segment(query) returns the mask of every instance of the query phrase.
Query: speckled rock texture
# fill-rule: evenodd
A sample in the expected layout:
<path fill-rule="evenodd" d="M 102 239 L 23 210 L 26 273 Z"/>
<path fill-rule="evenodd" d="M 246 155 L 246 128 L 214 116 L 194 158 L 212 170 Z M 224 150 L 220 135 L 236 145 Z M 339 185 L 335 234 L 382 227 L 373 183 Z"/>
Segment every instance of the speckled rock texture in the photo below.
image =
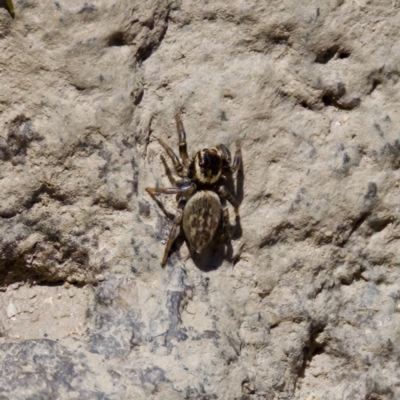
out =
<path fill-rule="evenodd" d="M 0 399 L 222 399 L 381 400 L 400 399 L 400 126 L 400 2 L 396 0 L 263 1 L 251 0 L 140 0 L 14 0 L 15 20 L 0 2 Z M 165 211 L 146 194 L 145 187 L 173 185 L 172 166 L 156 137 L 178 150 L 174 114 L 180 113 L 187 132 L 190 152 L 222 142 L 234 151 L 237 139 L 242 143 L 243 167 L 230 185 L 240 203 L 240 220 L 234 220 L 231 208 L 232 241 L 191 260 L 186 244 L 179 240 L 164 270 L 160 263 L 176 207 L 175 196 L 159 196 Z"/>

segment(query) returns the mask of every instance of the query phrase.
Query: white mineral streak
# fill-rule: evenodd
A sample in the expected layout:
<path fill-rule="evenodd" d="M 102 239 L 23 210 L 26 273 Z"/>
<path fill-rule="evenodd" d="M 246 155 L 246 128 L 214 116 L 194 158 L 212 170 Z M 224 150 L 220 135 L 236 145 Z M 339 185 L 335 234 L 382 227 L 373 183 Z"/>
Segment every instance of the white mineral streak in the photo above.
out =
<path fill-rule="evenodd" d="M 14 317 L 17 313 L 17 312 L 16 308 L 13 302 L 9 302 L 7 307 L 6 314 L 7 312 L 7 317 L 10 318 Z"/>

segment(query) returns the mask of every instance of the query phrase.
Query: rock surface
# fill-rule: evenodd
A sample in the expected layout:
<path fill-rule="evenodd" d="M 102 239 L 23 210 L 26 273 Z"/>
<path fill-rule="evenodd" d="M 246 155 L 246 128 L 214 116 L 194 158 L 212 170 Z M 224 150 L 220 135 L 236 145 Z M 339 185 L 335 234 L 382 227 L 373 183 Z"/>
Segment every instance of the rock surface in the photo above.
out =
<path fill-rule="evenodd" d="M 73 0 L 15 0 L 15 19 L 0 7 L 0 308 L 0 397 L 6 399 L 327 399 L 400 399 L 398 361 L 400 354 L 400 189 L 400 92 L 400 3 L 396 0 L 263 1 Z M 149 186 L 171 186 L 165 170 L 165 153 L 155 138 L 162 138 L 177 151 L 174 114 L 181 113 L 191 151 L 223 142 L 233 150 L 237 139 L 242 142 L 243 166 L 234 185 L 242 217 L 233 224 L 232 244 L 192 261 L 185 244 L 175 248 L 165 269 L 159 266 L 172 222 L 144 190 Z M 169 214 L 177 207 L 174 198 L 161 197 Z"/>

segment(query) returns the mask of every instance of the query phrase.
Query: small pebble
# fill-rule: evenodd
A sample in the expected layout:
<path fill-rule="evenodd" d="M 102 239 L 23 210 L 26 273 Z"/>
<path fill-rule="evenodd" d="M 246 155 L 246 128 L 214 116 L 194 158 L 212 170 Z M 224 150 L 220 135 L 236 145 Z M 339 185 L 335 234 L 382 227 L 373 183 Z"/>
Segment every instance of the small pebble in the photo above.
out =
<path fill-rule="evenodd" d="M 15 305 L 11 302 L 10 301 L 7 307 L 6 313 L 8 318 L 10 318 L 14 317 L 17 313 Z"/>

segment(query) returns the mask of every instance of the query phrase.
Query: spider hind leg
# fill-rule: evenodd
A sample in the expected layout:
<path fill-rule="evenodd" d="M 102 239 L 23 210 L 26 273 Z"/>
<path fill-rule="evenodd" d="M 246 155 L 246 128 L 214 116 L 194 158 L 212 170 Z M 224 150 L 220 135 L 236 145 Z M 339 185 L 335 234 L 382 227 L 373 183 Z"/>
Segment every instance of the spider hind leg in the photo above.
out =
<path fill-rule="evenodd" d="M 173 225 L 171 229 L 167 243 L 164 252 L 163 258 L 161 264 L 163 268 L 167 262 L 169 254 L 173 244 L 175 241 L 180 232 L 180 227 L 183 215 L 183 211 L 182 210 L 183 206 L 180 206 L 175 217 Z"/>

